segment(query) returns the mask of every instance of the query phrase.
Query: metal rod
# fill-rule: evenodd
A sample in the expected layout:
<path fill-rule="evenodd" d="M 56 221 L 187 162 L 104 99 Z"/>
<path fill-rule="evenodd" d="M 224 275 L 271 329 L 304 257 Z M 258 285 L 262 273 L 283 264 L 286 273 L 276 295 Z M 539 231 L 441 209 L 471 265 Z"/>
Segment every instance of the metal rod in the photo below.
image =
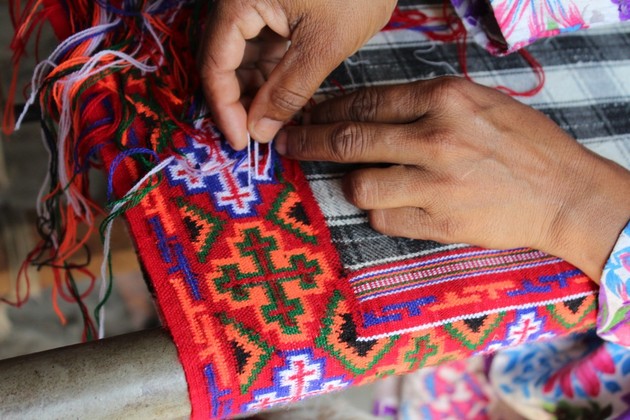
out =
<path fill-rule="evenodd" d="M 47 351 L 0 361 L 0 419 L 20 418 L 49 419 L 152 418 L 181 418 L 190 416 L 190 405 L 184 373 L 178 358 L 176 349 L 168 333 L 160 328 Z"/>

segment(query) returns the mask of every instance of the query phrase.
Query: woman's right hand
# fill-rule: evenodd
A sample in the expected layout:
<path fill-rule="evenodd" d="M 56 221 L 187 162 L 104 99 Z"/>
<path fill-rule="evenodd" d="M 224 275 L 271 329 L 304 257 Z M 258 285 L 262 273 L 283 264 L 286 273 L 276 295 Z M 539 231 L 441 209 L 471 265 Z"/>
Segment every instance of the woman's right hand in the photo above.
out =
<path fill-rule="evenodd" d="M 235 149 L 243 149 L 247 143 L 247 131 L 256 141 L 269 142 L 288 119 L 303 107 L 330 72 L 346 58 L 356 51 L 387 23 L 396 5 L 395 0 L 216 0 L 209 18 L 200 57 L 202 83 L 215 123 Z"/>

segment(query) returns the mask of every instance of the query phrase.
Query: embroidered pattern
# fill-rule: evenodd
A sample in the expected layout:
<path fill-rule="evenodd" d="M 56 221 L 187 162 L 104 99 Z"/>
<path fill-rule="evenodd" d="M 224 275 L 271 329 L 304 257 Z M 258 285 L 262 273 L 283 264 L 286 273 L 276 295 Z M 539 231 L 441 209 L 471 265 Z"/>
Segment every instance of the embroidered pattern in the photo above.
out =
<path fill-rule="evenodd" d="M 359 271 L 350 277 L 352 288 L 360 302 L 363 315 L 360 333 L 364 338 L 376 338 L 448 324 L 465 319 L 474 319 L 508 310 L 516 310 L 549 305 L 554 309 L 559 302 L 568 302 L 592 296 L 596 293 L 590 280 L 576 269 L 566 265 L 556 258 L 537 251 L 527 250 L 500 251 L 482 250 L 469 247 L 435 254 L 429 257 Z M 570 318 L 578 317 L 574 312 Z M 526 273 L 532 273 L 529 279 Z"/>
<path fill-rule="evenodd" d="M 256 411 L 279 404 L 298 401 L 308 396 L 313 396 L 342 389 L 351 383 L 341 377 L 325 378 L 326 362 L 325 358 L 314 359 L 310 348 L 303 351 L 289 351 L 284 356 L 284 365 L 274 370 L 273 380 L 274 386 L 254 392 L 254 401 L 245 405 L 244 411 Z"/>

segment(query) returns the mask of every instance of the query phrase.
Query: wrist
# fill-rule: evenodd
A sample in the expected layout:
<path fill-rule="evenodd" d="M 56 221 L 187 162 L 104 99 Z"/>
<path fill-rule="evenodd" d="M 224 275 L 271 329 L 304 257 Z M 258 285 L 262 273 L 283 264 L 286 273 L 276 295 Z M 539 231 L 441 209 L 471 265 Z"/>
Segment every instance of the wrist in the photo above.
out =
<path fill-rule="evenodd" d="M 618 165 L 601 157 L 590 155 L 590 170 L 581 172 L 578 181 L 579 188 L 574 188 L 563 205 L 556 222 L 555 237 L 550 243 L 550 249 L 544 250 L 563 259 L 577 267 L 598 284 L 604 266 L 622 230 L 630 218 L 630 172 Z"/>

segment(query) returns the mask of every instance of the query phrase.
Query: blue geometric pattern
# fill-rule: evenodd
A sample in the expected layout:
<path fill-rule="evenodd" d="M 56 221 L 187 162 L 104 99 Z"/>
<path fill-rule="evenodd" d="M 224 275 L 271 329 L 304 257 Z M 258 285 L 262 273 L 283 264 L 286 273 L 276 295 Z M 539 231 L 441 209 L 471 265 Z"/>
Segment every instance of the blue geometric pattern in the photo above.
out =
<path fill-rule="evenodd" d="M 193 139 L 189 139 L 186 147 L 179 149 L 181 156 L 173 161 L 165 170 L 169 184 L 183 187 L 188 195 L 201 194 L 209 194 L 217 210 L 228 212 L 232 218 L 248 217 L 256 214 L 256 206 L 262 201 L 256 185 L 273 181 L 269 175 L 257 176 L 254 183 L 252 179 L 254 167 L 248 163 L 248 155 L 246 151 L 236 152 L 213 144 L 209 145 L 200 143 Z"/>
<path fill-rule="evenodd" d="M 507 326 L 505 338 L 491 341 L 488 345 L 482 352 L 495 351 L 507 347 L 512 347 L 529 342 L 553 338 L 555 334 L 548 331 L 545 327 L 547 320 L 547 316 L 538 316 L 538 308 L 519 309 L 516 314 L 516 319 Z"/>
<path fill-rule="evenodd" d="M 223 418 L 231 414 L 231 410 L 232 400 L 227 398 L 231 393 L 231 390 L 227 389 L 220 389 L 216 382 L 216 376 L 212 368 L 212 364 L 207 364 L 204 369 L 204 375 L 206 378 L 210 398 L 211 408 L 211 413 L 214 418 Z"/>
<path fill-rule="evenodd" d="M 325 358 L 313 359 L 313 349 L 306 349 L 283 352 L 285 362 L 284 366 L 274 369 L 273 378 L 274 386 L 254 391 L 253 400 L 243 406 L 243 411 L 260 410 L 273 405 L 297 401 L 309 396 L 323 394 L 344 388 L 352 383 L 349 381 L 345 381 L 342 376 L 325 378 Z"/>

